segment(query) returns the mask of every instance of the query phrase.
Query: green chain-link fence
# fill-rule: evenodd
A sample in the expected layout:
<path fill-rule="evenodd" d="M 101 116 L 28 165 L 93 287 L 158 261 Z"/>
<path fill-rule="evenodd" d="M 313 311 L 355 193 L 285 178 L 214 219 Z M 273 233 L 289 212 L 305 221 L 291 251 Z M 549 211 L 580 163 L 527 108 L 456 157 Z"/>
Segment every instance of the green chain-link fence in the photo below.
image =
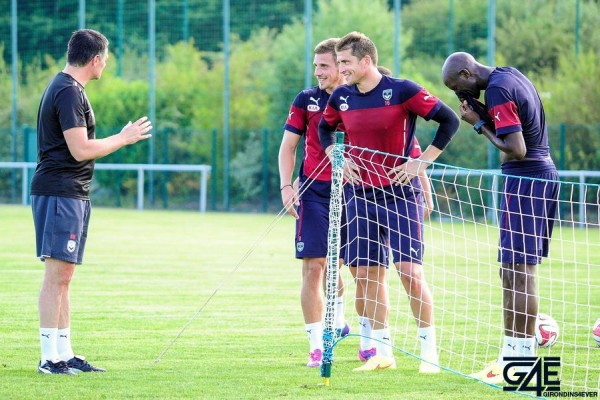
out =
<path fill-rule="evenodd" d="M 378 46 L 381 64 L 391 68 L 396 74 L 419 82 L 455 108 L 457 101 L 441 81 L 440 71 L 444 58 L 452 51 L 469 51 L 484 63 L 516 66 L 532 78 L 545 102 L 554 160 L 561 169 L 600 169 L 600 121 L 596 111 L 600 105 L 599 60 L 600 48 L 600 7 L 596 1 L 574 0 L 541 1 L 415 0 L 303 0 L 287 1 L 229 0 L 113 0 L 100 2 L 90 0 L 32 1 L 0 0 L 0 94 L 5 101 L 0 104 L 0 161 L 34 161 L 36 113 L 41 94 L 49 79 L 64 67 L 66 44 L 71 33 L 82 26 L 102 31 L 110 40 L 111 59 L 102 79 L 86 87 L 97 117 L 98 137 L 117 132 L 127 121 L 142 115 L 151 115 L 155 128 L 153 141 L 121 150 L 101 162 L 207 164 L 214 166 L 209 186 L 211 207 L 215 209 L 258 210 L 279 209 L 277 154 L 287 110 L 296 93 L 312 81 L 312 47 L 322 39 L 357 30 L 368 34 Z M 185 173 L 155 172 L 149 176 L 146 194 L 150 207 L 195 208 L 198 180 Z M 464 126 L 439 162 L 472 168 L 486 168 L 497 163 L 495 151 L 489 154 L 487 145 Z M 112 206 L 133 206 L 136 186 L 132 172 L 98 171 L 94 185 L 94 204 Z M 20 170 L 0 169 L 0 202 L 18 202 L 21 197 Z M 433 126 L 419 121 L 418 139 L 427 146 L 431 139 Z"/>

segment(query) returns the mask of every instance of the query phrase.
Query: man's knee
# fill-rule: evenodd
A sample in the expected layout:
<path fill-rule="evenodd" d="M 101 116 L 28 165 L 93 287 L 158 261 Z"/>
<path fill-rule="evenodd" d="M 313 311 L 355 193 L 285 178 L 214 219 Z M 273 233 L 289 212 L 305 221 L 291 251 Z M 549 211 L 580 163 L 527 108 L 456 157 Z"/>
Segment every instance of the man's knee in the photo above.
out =
<path fill-rule="evenodd" d="M 320 258 L 310 258 L 304 260 L 304 272 L 305 278 L 310 279 L 314 279 L 319 280 L 320 277 L 323 276 L 325 269 L 325 260 Z"/>
<path fill-rule="evenodd" d="M 421 265 L 419 264 L 407 262 L 403 262 L 396 266 L 399 273 L 401 281 L 405 286 L 409 285 L 412 287 L 421 287 L 423 280 L 423 270 Z"/>
<path fill-rule="evenodd" d="M 48 258 L 45 260 L 46 264 L 46 269 L 45 280 L 51 283 L 56 285 L 65 286 L 69 285 L 73 275 L 75 266 L 74 264 L 60 260 Z"/>

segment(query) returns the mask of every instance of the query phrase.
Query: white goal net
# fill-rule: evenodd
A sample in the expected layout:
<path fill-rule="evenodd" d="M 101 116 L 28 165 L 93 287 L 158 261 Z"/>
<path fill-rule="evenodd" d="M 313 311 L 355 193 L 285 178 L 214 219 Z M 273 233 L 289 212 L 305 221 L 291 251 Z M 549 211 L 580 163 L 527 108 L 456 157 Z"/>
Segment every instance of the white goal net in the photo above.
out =
<path fill-rule="evenodd" d="M 427 169 L 435 211 L 423 219 L 422 230 L 423 253 L 422 268 L 433 298 L 433 315 L 440 366 L 445 370 L 466 375 L 480 370 L 499 356 L 504 335 L 503 324 L 502 286 L 498 263 L 500 191 L 505 176 L 488 171 L 472 170 L 434 163 Z M 593 324 L 600 316 L 600 188 L 599 184 L 574 182 L 560 178 L 558 203 L 549 254 L 537 268 L 536 281 L 540 312 L 556 319 L 560 331 L 557 342 L 551 347 L 537 349 L 537 356 L 560 357 L 560 390 L 565 391 L 598 391 L 600 387 L 600 350 L 592 335 Z M 393 249 L 408 254 L 408 249 L 394 249 L 395 244 L 388 241 L 387 246 L 379 246 L 379 251 L 387 253 L 380 260 L 388 257 L 387 286 L 390 307 L 388 321 L 396 358 L 412 355 L 418 358 L 421 350 L 416 325 L 405 288 L 393 263 Z M 395 209 L 384 219 L 381 214 L 348 212 L 348 221 L 341 221 L 342 231 L 351 232 L 341 241 L 348 243 L 362 239 L 352 236 L 365 234 L 364 230 L 350 229 L 353 223 L 367 226 L 366 235 L 373 237 L 373 228 L 385 232 L 398 224 L 390 221 L 403 212 Z M 351 204 L 370 207 L 377 201 L 367 183 L 359 182 L 363 185 L 345 185 L 341 207 L 347 207 L 351 197 L 360 197 Z M 359 333 L 352 278 L 345 266 L 342 271 L 346 284 L 346 316 L 352 326 L 352 333 Z M 355 161 L 360 170 L 383 170 L 382 165 L 375 165 L 376 159 L 380 162 L 383 154 L 364 149 L 354 149 L 353 154 L 361 154 Z M 382 191 L 384 201 L 393 200 L 393 191 Z M 407 232 L 397 232 L 387 237 L 399 237 L 400 244 Z M 346 258 L 345 264 L 356 265 L 364 262 Z M 419 207 L 425 207 L 419 194 L 415 199 Z"/>

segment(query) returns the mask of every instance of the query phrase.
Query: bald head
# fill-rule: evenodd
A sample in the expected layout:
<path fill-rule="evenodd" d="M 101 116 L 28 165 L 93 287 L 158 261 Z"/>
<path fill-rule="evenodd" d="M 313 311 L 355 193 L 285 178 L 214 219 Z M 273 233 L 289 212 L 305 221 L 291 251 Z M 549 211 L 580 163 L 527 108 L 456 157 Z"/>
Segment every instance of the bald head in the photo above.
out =
<path fill-rule="evenodd" d="M 481 90 L 486 89 L 489 76 L 494 68 L 483 65 L 477 62 L 471 54 L 463 52 L 457 52 L 450 55 L 445 61 L 442 68 L 442 78 L 445 85 L 450 89 L 454 91 L 468 91 L 473 97 L 478 98 Z"/>
<path fill-rule="evenodd" d="M 461 72 L 461 71 L 466 70 L 473 72 L 477 64 L 478 64 L 472 55 L 468 53 L 464 52 L 455 52 L 448 57 L 444 63 L 442 69 L 442 77 L 445 83 L 447 78 L 456 79 Z"/>

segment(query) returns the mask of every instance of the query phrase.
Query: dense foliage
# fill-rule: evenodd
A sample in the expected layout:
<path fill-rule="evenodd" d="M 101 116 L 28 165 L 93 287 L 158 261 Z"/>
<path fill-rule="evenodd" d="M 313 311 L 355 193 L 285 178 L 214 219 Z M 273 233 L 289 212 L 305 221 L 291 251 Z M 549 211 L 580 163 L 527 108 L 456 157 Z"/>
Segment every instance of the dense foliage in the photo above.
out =
<path fill-rule="evenodd" d="M 497 3 L 495 65 L 513 65 L 530 76 L 542 95 L 551 129 L 554 157 L 562 157 L 560 164 L 568 169 L 600 169 L 600 128 L 597 110 L 600 104 L 598 61 L 600 50 L 600 7 L 597 1 L 581 1 L 581 21 L 575 24 L 575 0 L 531 1 L 507 0 Z M 270 194 L 277 198 L 277 152 L 282 129 L 290 102 L 304 85 L 305 67 L 305 21 L 303 17 L 303 1 L 277 1 L 231 0 L 230 107 L 232 182 L 237 188 L 234 200 L 253 198 L 258 188 L 270 188 Z M 224 66 L 222 49 L 222 2 L 218 0 L 200 2 L 167 0 L 157 3 L 155 159 L 159 163 L 217 163 L 217 191 L 221 191 L 223 136 Z M 483 63 L 487 63 L 487 3 L 476 0 L 401 2 L 400 75 L 420 83 L 453 107 L 458 103 L 454 96 L 440 81 L 440 68 L 446 55 L 453 51 L 470 51 Z M 86 17 L 87 26 L 105 32 L 111 42 L 111 58 L 102 79 L 87 86 L 102 135 L 117 132 L 127 121 L 148 113 L 149 82 L 147 28 L 147 1 L 125 2 L 122 22 L 116 17 L 118 1 L 107 4 L 87 1 Z M 55 2 L 19 2 L 19 63 L 18 124 L 34 126 L 40 96 L 48 80 L 63 66 L 66 40 L 77 25 L 77 0 Z M 322 39 L 356 30 L 367 33 L 378 46 L 381 65 L 394 68 L 394 16 L 388 0 L 315 0 L 312 21 L 313 45 Z M 444 163 L 474 168 L 487 168 L 487 144 L 464 126 L 440 160 Z M 0 14 L 0 97 L 11 99 L 10 40 L 10 11 L 5 9 Z M 9 161 L 11 114 L 10 101 L 0 104 L 0 159 Z M 147 162 L 149 148 L 144 145 L 127 149 L 109 157 L 106 161 L 123 162 Z M 197 187 L 195 178 L 182 176 L 173 179 L 163 190 L 179 190 L 187 185 Z M 434 125 L 420 121 L 418 136 L 425 146 L 430 142 Z M 263 182 L 263 155 L 266 147 L 269 158 L 268 182 Z M 107 183 L 115 177 L 104 173 L 99 179 Z M 559 148 L 561 131 L 565 136 L 564 148 Z M 22 141 L 19 137 L 19 160 L 23 157 Z"/>

